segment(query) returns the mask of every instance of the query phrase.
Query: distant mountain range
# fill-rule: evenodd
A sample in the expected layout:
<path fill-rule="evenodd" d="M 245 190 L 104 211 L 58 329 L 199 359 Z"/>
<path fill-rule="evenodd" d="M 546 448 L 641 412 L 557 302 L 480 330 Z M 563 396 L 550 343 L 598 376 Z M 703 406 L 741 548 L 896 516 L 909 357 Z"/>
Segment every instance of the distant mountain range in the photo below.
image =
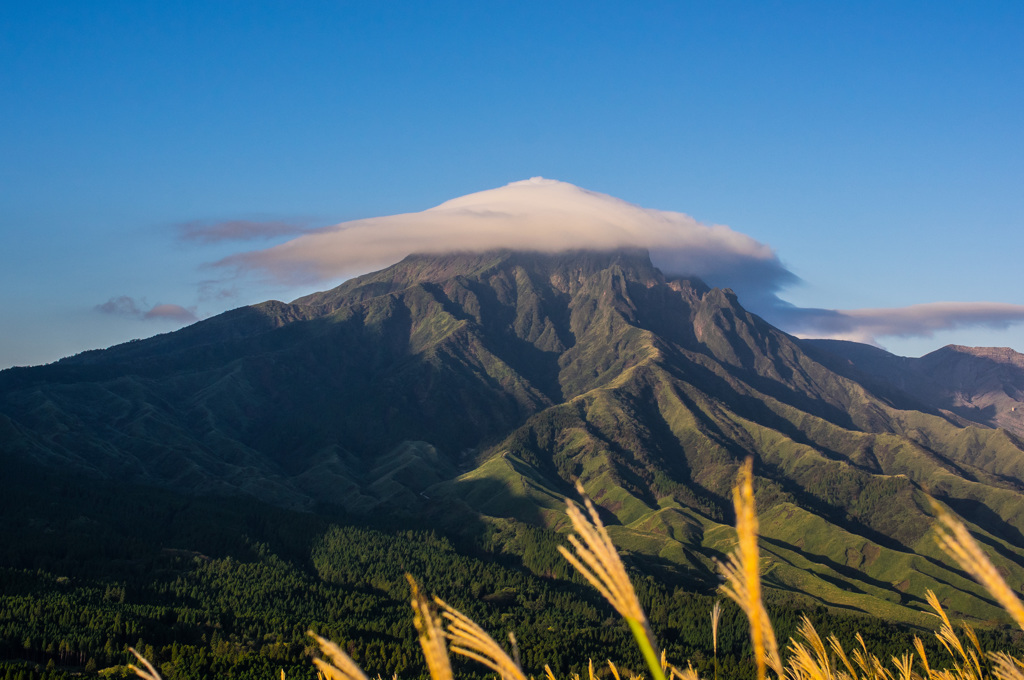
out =
<path fill-rule="evenodd" d="M 921 623 L 925 588 L 933 589 L 954 614 L 997 620 L 1001 610 L 935 546 L 929 494 L 965 519 L 1014 588 L 1024 586 L 1024 356 L 1007 349 L 944 348 L 919 359 L 902 358 L 860 343 L 798 340 L 745 311 L 731 290 L 710 288 L 697 279 L 665 278 L 643 250 L 549 254 L 507 251 L 410 256 L 398 264 L 288 304 L 275 301 L 237 309 L 169 334 L 82 354 L 49 365 L 0 371 L 0 456 L 78 475 L 154 485 L 192 494 L 246 494 L 282 506 L 315 510 L 327 503 L 358 514 L 387 514 L 469 531 L 527 523 L 558 530 L 565 527 L 564 501 L 577 477 L 602 509 L 614 540 L 640 567 L 705 588 L 716 582 L 713 560 L 728 552 L 734 540 L 729 493 L 739 462 L 754 456 L 766 581 L 776 590 L 798 592 L 828 606 Z"/>

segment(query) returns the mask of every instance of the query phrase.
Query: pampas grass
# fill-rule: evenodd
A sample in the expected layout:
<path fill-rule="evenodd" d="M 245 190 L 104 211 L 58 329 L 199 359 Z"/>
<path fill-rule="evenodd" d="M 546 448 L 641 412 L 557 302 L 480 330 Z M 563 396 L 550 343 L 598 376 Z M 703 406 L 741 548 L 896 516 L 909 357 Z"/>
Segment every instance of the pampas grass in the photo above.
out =
<path fill-rule="evenodd" d="M 784 674 L 775 635 L 762 600 L 759 568 L 758 525 L 752 483 L 753 460 L 748 458 L 740 468 L 737 484 L 733 491 L 733 500 L 736 517 L 736 528 L 738 536 L 738 546 L 725 562 L 719 565 L 726 580 L 721 589 L 724 594 L 739 605 L 749 619 L 758 680 L 764 680 L 767 667 L 771 667 L 778 677 L 782 678 Z"/>
<path fill-rule="evenodd" d="M 127 649 L 133 655 L 143 664 L 144 668 L 141 669 L 133 664 L 129 664 L 128 668 L 138 676 L 144 680 L 162 680 L 162 678 L 149 661 L 136 651 L 132 646 Z"/>
<path fill-rule="evenodd" d="M 748 617 L 757 678 L 764 680 L 769 669 L 781 680 L 1024 680 L 1024 661 L 1003 652 L 985 654 L 972 627 L 963 623 L 957 632 L 934 592 L 928 591 L 927 601 L 939 623 L 936 638 L 949 657 L 943 669 L 928 657 L 922 640 L 915 636 L 912 649 L 885 662 L 870 652 L 859 632 L 856 646 L 848 652 L 834 635 L 824 640 L 805 615 L 796 630 L 800 639 L 789 639 L 783 664 L 774 632 L 763 603 L 759 567 L 757 518 L 754 504 L 752 462 L 749 458 L 740 468 L 733 495 L 739 543 L 720 568 L 726 580 L 720 590 L 739 605 Z M 578 486 L 587 512 L 569 500 L 566 508 L 575 533 L 567 538 L 574 551 L 561 547 L 561 554 L 600 592 L 626 621 L 655 680 L 700 680 L 691 665 L 681 671 L 661 653 L 621 560 L 593 504 Z M 448 651 L 482 664 L 504 680 L 528 680 L 519 663 L 515 639 L 511 634 L 512 657 L 474 621 L 438 598 L 431 602 L 408 576 L 415 627 L 432 680 L 454 680 Z M 1024 631 L 1024 606 L 959 520 L 936 503 L 937 543 L 988 590 Z M 369 680 L 356 663 L 336 644 L 310 631 L 324 657 L 313 660 L 322 680 Z M 129 649 L 143 666 L 129 666 L 142 680 L 163 680 L 154 667 L 133 649 Z M 716 680 L 718 672 L 717 646 L 721 608 L 718 600 L 710 611 Z M 606 661 L 613 680 L 623 680 L 614 662 Z M 548 665 L 544 667 L 544 680 L 559 680 Z M 599 680 L 592 660 L 587 673 L 588 680 Z M 577 673 L 566 680 L 581 680 Z"/>
<path fill-rule="evenodd" d="M 443 611 L 443 616 L 448 622 L 446 634 L 451 643 L 452 652 L 479 662 L 499 674 L 502 680 L 527 680 L 519 664 L 508 655 L 497 642 L 478 625 L 466 616 L 441 600 L 435 599 Z"/>
<path fill-rule="evenodd" d="M 1010 615 L 1021 629 L 1024 630 L 1024 605 L 1002 577 L 963 524 L 953 517 L 944 507 L 933 501 L 933 506 L 939 521 L 936 539 L 940 547 L 956 560 L 975 580 L 986 588 L 993 597 Z"/>
<path fill-rule="evenodd" d="M 429 600 L 422 594 L 416 581 L 411 575 L 405 574 L 411 589 L 411 600 L 414 611 L 414 625 L 418 634 L 418 639 L 432 680 L 454 680 L 445 639 L 445 635 L 441 622 Z"/>
<path fill-rule="evenodd" d="M 587 512 L 586 516 L 575 503 L 567 498 L 567 512 L 576 533 L 567 538 L 575 550 L 575 554 L 562 546 L 558 547 L 560 553 L 568 561 L 595 587 L 626 621 L 655 680 L 666 680 L 665 671 L 653 633 L 623 564 L 593 504 L 586 495 L 581 484 L 577 482 L 576 487 L 579 494 L 583 497 Z"/>
<path fill-rule="evenodd" d="M 336 644 L 316 634 L 312 631 L 307 632 L 317 642 L 321 652 L 328 660 L 316 658 L 312 659 L 314 664 L 326 680 L 368 680 L 367 676 L 351 658 Z"/>

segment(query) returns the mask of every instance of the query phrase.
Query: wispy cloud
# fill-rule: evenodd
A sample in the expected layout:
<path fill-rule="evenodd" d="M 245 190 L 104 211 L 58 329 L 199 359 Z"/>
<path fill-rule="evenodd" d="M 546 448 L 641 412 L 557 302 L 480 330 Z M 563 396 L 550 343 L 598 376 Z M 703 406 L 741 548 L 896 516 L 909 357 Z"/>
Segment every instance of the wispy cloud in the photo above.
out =
<path fill-rule="evenodd" d="M 839 310 L 808 308 L 780 305 L 761 312 L 767 320 L 798 336 L 852 340 L 877 345 L 880 338 L 889 337 L 932 337 L 936 332 L 969 327 L 985 327 L 1003 330 L 1015 324 L 1024 323 L 1024 305 L 988 302 L 936 302 L 897 308 Z"/>
<path fill-rule="evenodd" d="M 150 307 L 143 301 L 139 301 L 129 296 L 118 296 L 110 299 L 106 302 L 95 306 L 95 310 L 102 313 L 145 320 L 169 320 L 184 324 L 192 323 L 198 320 L 194 308 L 190 309 L 176 304 L 157 304 Z"/>
<path fill-rule="evenodd" d="M 127 296 L 112 297 L 106 302 L 95 306 L 96 311 L 121 316 L 140 316 L 143 314 L 134 298 Z"/>
<path fill-rule="evenodd" d="M 240 220 L 204 221 L 196 220 L 175 225 L 178 236 L 182 241 L 193 241 L 201 243 L 215 243 L 229 241 L 243 241 L 264 240 L 277 237 L 301 234 L 308 231 L 306 222 L 274 220 Z"/>

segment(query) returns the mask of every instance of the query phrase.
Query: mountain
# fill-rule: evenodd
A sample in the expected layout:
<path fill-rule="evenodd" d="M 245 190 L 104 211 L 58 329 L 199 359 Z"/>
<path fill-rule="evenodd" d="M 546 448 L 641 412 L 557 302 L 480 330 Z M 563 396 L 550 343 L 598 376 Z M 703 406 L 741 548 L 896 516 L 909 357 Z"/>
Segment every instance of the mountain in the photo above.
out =
<path fill-rule="evenodd" d="M 986 373 L 987 352 L 956 349 L 906 372 L 906 381 L 881 380 L 893 358 L 850 344 L 845 358 L 831 345 L 797 340 L 746 311 L 731 290 L 710 288 L 697 279 L 666 278 L 643 251 L 541 253 L 503 251 L 411 256 L 391 267 L 287 304 L 275 301 L 238 309 L 169 334 L 80 355 L 46 366 L 0 371 L 0 446 L 5 459 L 96 479 L 114 479 L 194 494 L 242 494 L 285 507 L 313 510 L 334 505 L 357 517 L 387 515 L 450 530 L 514 534 L 519 526 L 565 529 L 564 501 L 577 477 L 601 508 L 613 538 L 637 568 L 692 587 L 711 589 L 716 582 L 714 562 L 732 547 L 730 490 L 739 463 L 753 455 L 766 581 L 774 591 L 836 608 L 926 625 L 924 591 L 931 587 L 953 614 L 998 621 L 1003 613 L 935 546 L 929 494 L 965 519 L 1012 585 L 1024 584 L 1024 444 L 1014 432 L 998 428 L 996 397 L 958 404 L 953 389 L 957 376 L 971 376 L 977 384 L 1013 386 L 1013 356 Z"/>
<path fill-rule="evenodd" d="M 871 380 L 887 384 L 912 396 L 931 407 L 981 425 L 1003 428 L 1024 440 L 1024 355 L 1009 348 L 975 348 L 956 345 L 949 345 L 919 358 L 898 357 L 875 347 L 845 341 L 813 340 L 806 343 L 835 356 L 838 361 L 822 357 L 835 370 L 841 372 L 854 370 Z"/>

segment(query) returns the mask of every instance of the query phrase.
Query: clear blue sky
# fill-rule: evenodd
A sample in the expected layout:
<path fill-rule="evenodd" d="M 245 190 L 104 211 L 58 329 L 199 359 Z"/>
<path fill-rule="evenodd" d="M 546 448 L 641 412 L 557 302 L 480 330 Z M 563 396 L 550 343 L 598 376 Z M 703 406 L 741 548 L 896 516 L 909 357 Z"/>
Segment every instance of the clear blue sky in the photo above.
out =
<path fill-rule="evenodd" d="M 647 207 L 688 213 L 703 222 L 725 224 L 770 246 L 804 284 L 784 290 L 781 297 L 799 306 L 846 309 L 897 307 L 941 301 L 1024 304 L 1024 2 L 718 2 L 147 2 L 35 2 L 3 2 L 0 18 L 0 283 L 3 314 L 0 366 L 43 363 L 80 351 L 178 328 L 188 312 L 201 318 L 244 304 L 310 292 L 250 277 L 227 282 L 207 264 L 237 252 L 287 240 L 205 242 L 184 237 L 183 225 L 240 221 L 308 228 L 359 218 L 422 210 L 458 196 L 542 174 Z M 926 338 L 879 338 L 890 351 L 915 356 L 951 342 L 1024 348 L 1024 323 L 1000 330 L 968 326 Z"/>

